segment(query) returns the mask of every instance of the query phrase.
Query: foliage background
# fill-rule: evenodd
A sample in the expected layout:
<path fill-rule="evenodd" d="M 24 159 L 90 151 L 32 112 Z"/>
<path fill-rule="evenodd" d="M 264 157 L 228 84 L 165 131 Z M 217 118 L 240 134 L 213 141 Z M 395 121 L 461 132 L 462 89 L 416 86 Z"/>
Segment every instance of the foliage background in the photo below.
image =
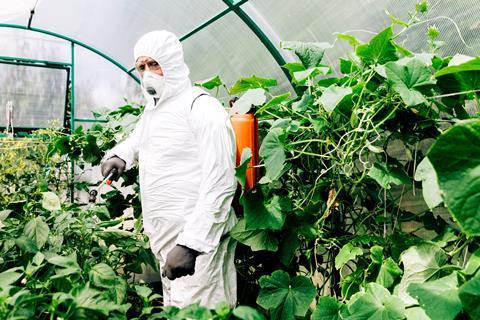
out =
<path fill-rule="evenodd" d="M 241 306 L 232 309 L 222 304 L 212 311 L 193 304 L 185 309 L 161 308 L 161 297 L 149 287 L 132 281 L 145 265 L 158 268 L 141 230 L 138 193 L 125 195 L 117 189 L 129 186 L 138 192 L 136 168 L 124 174 L 122 182 L 103 196 L 100 205 L 69 202 L 78 190 L 88 190 L 90 183 L 71 180 L 72 159 L 80 170 L 99 164 L 104 153 L 129 132 L 119 119 L 138 117 L 143 109 L 136 104 L 127 104 L 107 116 L 107 123 L 71 133 L 44 129 L 30 139 L 2 139 L 0 215 L 0 317 L 7 319 L 50 318 L 171 319 L 263 319 L 267 317 L 274 319 L 478 319 L 480 251 L 478 247 L 480 195 L 480 133 L 478 93 L 480 89 L 480 59 L 466 56 L 442 57 L 437 53 L 442 44 L 438 29 L 424 17 L 429 5 L 423 0 L 410 12 L 408 22 L 389 15 L 392 24 L 365 43 L 348 34 L 337 34 L 338 40 L 350 44 L 351 50 L 332 67 L 322 62 L 329 43 L 282 42 L 282 47 L 295 53 L 299 61 L 285 65 L 296 86 L 297 98 L 289 92 L 272 96 L 276 81 L 255 76 L 239 80 L 228 92 L 232 96 L 241 95 L 232 110 L 247 111 L 253 103 L 260 122 L 261 146 L 259 151 L 261 178 L 256 188 L 247 192 L 240 190 L 237 214 L 242 218 L 229 234 L 240 243 L 237 253 Z M 410 27 L 426 23 L 430 52 L 414 53 L 403 47 L 402 34 Z M 197 84 L 216 93 L 225 86 L 217 76 Z M 238 181 L 243 186 L 250 153 L 247 149 L 237 170 Z M 120 228 L 128 219 L 134 227 L 128 230 Z M 126 208 L 133 208 L 131 216 L 122 215 Z"/>

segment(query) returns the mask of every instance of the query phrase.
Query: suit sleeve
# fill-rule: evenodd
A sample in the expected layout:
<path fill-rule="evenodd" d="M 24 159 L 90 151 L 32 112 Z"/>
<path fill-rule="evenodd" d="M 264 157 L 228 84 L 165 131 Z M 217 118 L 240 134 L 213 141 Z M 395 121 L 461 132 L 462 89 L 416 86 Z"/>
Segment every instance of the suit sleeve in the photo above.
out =
<path fill-rule="evenodd" d="M 236 151 L 234 134 L 228 114 L 218 100 L 212 97 L 205 96 L 197 100 L 193 108 L 189 114 L 191 127 L 197 142 L 199 151 L 198 160 L 200 164 L 202 180 L 199 191 L 199 197 L 192 214 L 188 216 L 184 229 L 177 238 L 177 243 L 203 253 L 211 252 L 218 244 L 222 235 L 228 232 L 236 222 L 236 218 L 231 206 L 237 184 L 235 176 L 235 155 Z"/>
<path fill-rule="evenodd" d="M 113 148 L 107 152 L 102 161 L 103 162 L 111 157 L 116 156 L 120 158 L 126 162 L 126 170 L 130 169 L 133 165 L 134 161 L 138 158 L 138 153 L 142 130 L 143 132 L 143 115 L 137 123 L 134 129 L 128 137 L 128 138 L 118 144 Z"/>

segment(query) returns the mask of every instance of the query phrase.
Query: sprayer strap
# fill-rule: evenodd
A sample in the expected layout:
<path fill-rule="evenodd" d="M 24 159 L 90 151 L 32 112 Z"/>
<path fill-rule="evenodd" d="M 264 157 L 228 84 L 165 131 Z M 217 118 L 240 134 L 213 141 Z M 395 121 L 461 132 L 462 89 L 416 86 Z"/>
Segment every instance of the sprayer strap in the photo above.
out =
<path fill-rule="evenodd" d="M 194 98 L 194 100 L 192 101 L 190 110 L 194 109 L 193 108 L 193 106 L 195 102 L 199 97 L 204 96 L 208 96 L 208 95 L 207 93 L 203 93 Z"/>

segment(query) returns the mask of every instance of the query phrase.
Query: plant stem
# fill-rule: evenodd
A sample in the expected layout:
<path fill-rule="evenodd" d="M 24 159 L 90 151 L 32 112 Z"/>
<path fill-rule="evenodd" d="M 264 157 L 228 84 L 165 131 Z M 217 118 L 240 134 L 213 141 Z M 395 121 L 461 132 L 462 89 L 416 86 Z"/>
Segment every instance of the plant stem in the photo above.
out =
<path fill-rule="evenodd" d="M 472 93 L 476 93 L 480 92 L 480 89 L 476 89 L 478 90 L 471 90 L 459 92 L 452 93 L 439 95 L 428 97 L 426 98 L 435 99 L 447 97 L 457 96 L 459 95 Z M 478 98 L 475 94 L 476 99 L 478 99 Z"/>

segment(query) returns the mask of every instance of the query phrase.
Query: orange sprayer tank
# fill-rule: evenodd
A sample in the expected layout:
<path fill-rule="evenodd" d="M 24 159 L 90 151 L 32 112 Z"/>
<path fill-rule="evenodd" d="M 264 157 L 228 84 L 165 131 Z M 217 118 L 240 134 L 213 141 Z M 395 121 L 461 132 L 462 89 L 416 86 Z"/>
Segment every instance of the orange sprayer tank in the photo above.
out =
<path fill-rule="evenodd" d="M 237 150 L 236 157 L 236 161 L 237 167 L 240 163 L 241 157 L 243 149 L 247 147 L 251 149 L 252 153 L 252 157 L 249 163 L 249 167 L 258 165 L 258 119 L 251 113 L 240 115 L 235 115 L 231 116 L 231 122 L 235 133 Z M 246 174 L 246 181 L 245 190 L 247 191 L 255 186 L 258 178 L 258 168 L 248 168 Z"/>

